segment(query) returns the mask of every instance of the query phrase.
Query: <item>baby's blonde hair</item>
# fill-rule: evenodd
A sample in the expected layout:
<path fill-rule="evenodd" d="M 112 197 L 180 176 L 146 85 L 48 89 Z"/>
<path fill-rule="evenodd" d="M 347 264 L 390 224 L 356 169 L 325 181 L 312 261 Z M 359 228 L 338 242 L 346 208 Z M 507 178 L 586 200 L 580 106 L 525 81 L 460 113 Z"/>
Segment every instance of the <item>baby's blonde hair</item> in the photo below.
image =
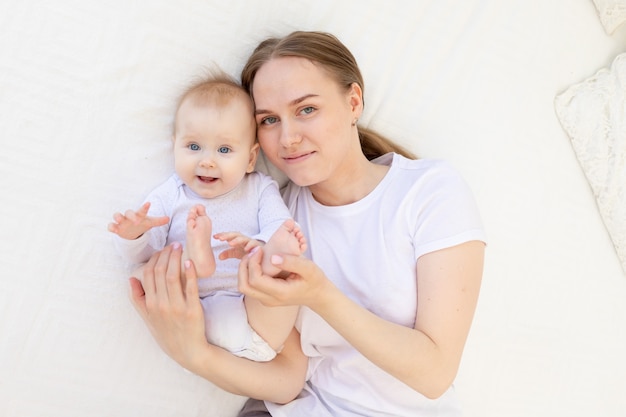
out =
<path fill-rule="evenodd" d="M 232 77 L 223 71 L 216 69 L 211 69 L 208 75 L 194 82 L 184 90 L 178 101 L 175 114 L 177 116 L 182 104 L 189 99 L 194 105 L 213 105 L 217 107 L 222 107 L 226 106 L 236 98 L 245 102 L 248 106 L 250 110 L 250 122 L 256 125 L 254 119 L 254 105 L 252 99 L 244 88 Z M 176 130 L 176 117 L 174 123 L 174 134 Z"/>

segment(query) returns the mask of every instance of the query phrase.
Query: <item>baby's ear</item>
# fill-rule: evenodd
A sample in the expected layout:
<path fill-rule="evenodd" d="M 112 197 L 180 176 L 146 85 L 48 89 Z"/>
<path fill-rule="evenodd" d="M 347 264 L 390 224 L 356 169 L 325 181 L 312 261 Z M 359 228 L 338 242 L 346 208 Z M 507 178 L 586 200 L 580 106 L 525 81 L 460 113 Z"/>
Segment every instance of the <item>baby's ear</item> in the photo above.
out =
<path fill-rule="evenodd" d="M 250 151 L 250 155 L 249 164 L 246 171 L 248 173 L 254 171 L 256 163 L 260 149 L 260 145 L 257 141 L 252 147 Z"/>

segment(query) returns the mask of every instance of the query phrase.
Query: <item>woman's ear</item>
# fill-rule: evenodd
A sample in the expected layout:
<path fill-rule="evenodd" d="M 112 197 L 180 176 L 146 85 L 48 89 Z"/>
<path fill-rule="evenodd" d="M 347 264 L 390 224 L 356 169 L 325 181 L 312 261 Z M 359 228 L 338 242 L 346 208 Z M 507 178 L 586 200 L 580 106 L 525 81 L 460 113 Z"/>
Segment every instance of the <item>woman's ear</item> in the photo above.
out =
<path fill-rule="evenodd" d="M 362 88 L 356 83 L 352 83 L 348 92 L 349 103 L 354 117 L 356 119 L 360 118 L 363 111 L 363 95 Z"/>

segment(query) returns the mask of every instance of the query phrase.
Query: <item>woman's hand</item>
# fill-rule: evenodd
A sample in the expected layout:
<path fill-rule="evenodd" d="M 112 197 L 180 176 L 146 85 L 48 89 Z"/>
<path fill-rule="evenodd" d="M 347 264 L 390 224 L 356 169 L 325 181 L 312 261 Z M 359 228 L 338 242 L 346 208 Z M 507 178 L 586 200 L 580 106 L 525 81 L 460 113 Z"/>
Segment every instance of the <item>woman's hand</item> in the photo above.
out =
<path fill-rule="evenodd" d="M 143 269 L 143 283 L 134 277 L 130 278 L 131 294 L 132 303 L 144 321 L 157 342 L 165 352 L 182 366 L 193 371 L 194 361 L 201 357 L 200 352 L 208 346 L 205 336 L 204 319 L 203 312 L 198 296 L 197 277 L 195 269 L 191 261 L 185 261 L 185 278 L 181 272 L 181 264 L 182 248 L 180 244 L 174 243 L 163 250 L 153 255 Z"/>
<path fill-rule="evenodd" d="M 278 267 L 291 273 L 285 280 L 272 278 L 262 274 L 260 265 L 262 249 L 253 250 L 249 256 L 243 258 L 239 271 L 239 288 L 242 293 L 257 299 L 267 305 L 305 305 L 312 309 L 370 361 L 388 373 L 429 398 L 436 398 L 442 395 L 449 387 L 457 373 L 463 349 L 473 316 L 480 286 L 484 254 L 484 243 L 474 241 L 422 255 L 416 265 L 416 276 L 420 277 L 418 284 L 418 307 L 414 329 L 385 320 L 356 303 L 342 293 L 313 262 L 297 256 L 284 256 L 274 257 L 273 262 Z"/>
<path fill-rule="evenodd" d="M 302 256 L 286 255 L 281 256 L 273 255 L 271 259 L 272 264 L 284 271 L 291 273 L 285 278 L 276 278 L 262 274 L 261 263 L 263 256 L 263 248 L 255 247 L 249 254 L 242 259 L 239 268 L 238 290 L 244 294 L 257 299 L 265 305 L 270 306 L 302 305 L 310 307 L 314 310 L 325 302 L 325 296 L 335 287 L 316 264 Z"/>
<path fill-rule="evenodd" d="M 205 339 L 204 317 L 198 294 L 197 277 L 195 269 L 190 261 L 185 262 L 185 278 L 181 273 L 181 263 L 182 249 L 180 244 L 173 244 L 153 256 L 144 267 L 144 277 L 143 284 L 136 278 L 130 278 L 132 302 L 150 330 L 155 339 L 165 352 L 183 367 L 208 380 L 225 390 L 235 394 L 282 403 L 290 401 L 297 396 L 304 384 L 307 366 L 307 357 L 301 352 L 298 332 L 293 328 L 282 350 L 275 359 L 269 362 L 256 362 L 233 355 L 227 351 L 209 344 Z"/>

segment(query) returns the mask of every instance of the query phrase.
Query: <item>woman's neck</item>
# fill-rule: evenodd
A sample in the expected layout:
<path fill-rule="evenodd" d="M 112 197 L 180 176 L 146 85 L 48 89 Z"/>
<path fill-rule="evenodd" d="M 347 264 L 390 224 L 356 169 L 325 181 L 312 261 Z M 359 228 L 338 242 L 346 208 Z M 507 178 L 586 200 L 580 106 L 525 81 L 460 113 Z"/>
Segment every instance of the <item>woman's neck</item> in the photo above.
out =
<path fill-rule="evenodd" d="M 339 172 L 330 179 L 314 185 L 309 186 L 314 198 L 321 204 L 329 206 L 338 206 L 350 204 L 360 200 L 373 191 L 382 180 L 389 169 L 388 166 L 376 164 L 369 161 L 363 156 L 355 162 L 343 164 L 343 172 Z"/>

